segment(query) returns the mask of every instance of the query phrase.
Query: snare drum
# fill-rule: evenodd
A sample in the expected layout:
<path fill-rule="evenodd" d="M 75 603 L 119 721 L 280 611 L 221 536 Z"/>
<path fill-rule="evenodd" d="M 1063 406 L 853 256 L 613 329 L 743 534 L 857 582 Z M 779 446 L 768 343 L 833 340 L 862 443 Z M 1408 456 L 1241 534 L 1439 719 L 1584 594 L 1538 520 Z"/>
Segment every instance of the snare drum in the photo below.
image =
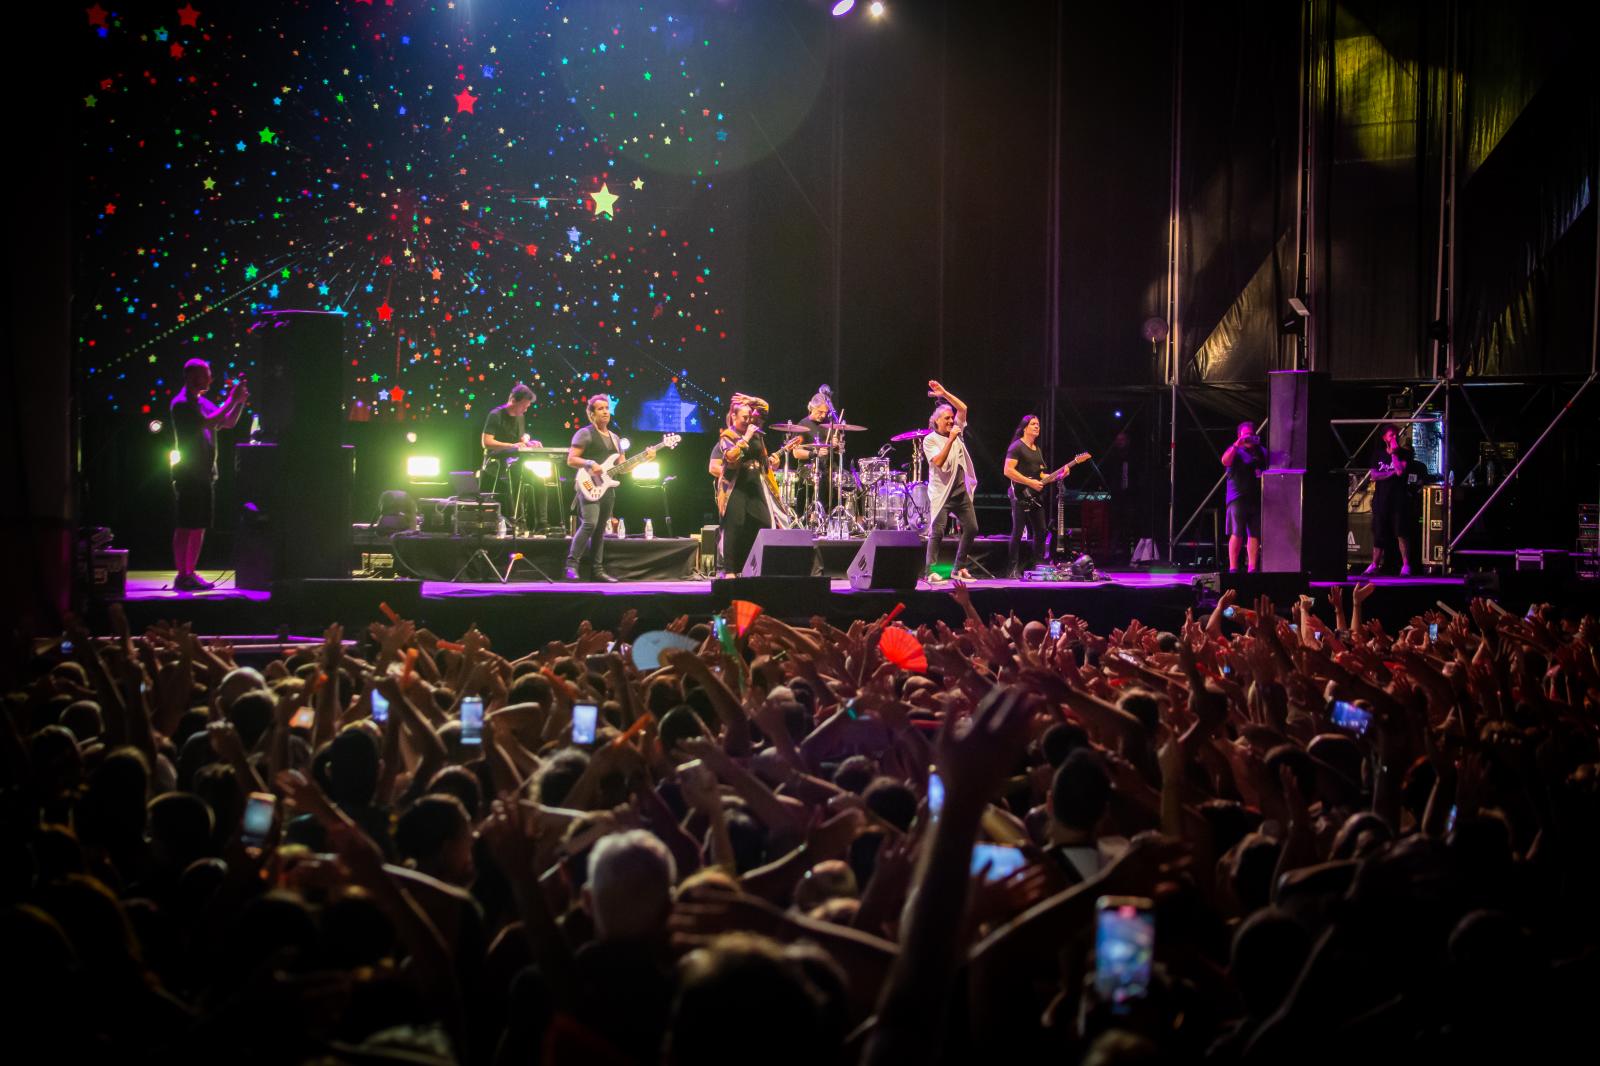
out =
<path fill-rule="evenodd" d="M 888 458 L 872 457 L 858 459 L 856 463 L 859 474 L 859 482 L 862 488 L 869 490 L 890 473 L 890 464 Z"/>

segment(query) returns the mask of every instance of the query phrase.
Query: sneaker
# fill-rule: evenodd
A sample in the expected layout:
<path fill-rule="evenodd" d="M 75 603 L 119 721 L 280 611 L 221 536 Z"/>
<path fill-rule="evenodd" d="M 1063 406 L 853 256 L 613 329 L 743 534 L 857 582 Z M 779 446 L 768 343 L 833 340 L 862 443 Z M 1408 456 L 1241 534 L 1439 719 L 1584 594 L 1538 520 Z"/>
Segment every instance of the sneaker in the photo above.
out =
<path fill-rule="evenodd" d="M 1377 576 L 1380 572 L 1377 564 L 1368 564 L 1370 565 L 1361 572 L 1362 576 Z"/>
<path fill-rule="evenodd" d="M 1409 564 L 1403 564 L 1399 572 L 1401 576 L 1412 576 L 1412 569 Z"/>
<path fill-rule="evenodd" d="M 945 583 L 947 579 L 942 575 L 936 572 L 928 574 L 926 579 L 929 586 L 936 586 Z"/>
<path fill-rule="evenodd" d="M 605 571 L 596 567 L 593 573 L 594 580 L 598 582 L 609 583 L 617 583 L 619 579 Z"/>
<path fill-rule="evenodd" d="M 208 591 L 215 588 L 214 583 L 207 581 L 196 574 L 180 574 L 174 579 L 173 586 L 174 590 L 193 592 Z"/>
<path fill-rule="evenodd" d="M 961 580 L 965 582 L 969 582 L 975 580 L 969 569 L 963 567 L 953 572 L 952 577 Z"/>
<path fill-rule="evenodd" d="M 571 566 L 566 566 L 564 572 L 565 580 L 569 581 L 576 582 L 581 580 L 581 576 L 578 570 Z"/>

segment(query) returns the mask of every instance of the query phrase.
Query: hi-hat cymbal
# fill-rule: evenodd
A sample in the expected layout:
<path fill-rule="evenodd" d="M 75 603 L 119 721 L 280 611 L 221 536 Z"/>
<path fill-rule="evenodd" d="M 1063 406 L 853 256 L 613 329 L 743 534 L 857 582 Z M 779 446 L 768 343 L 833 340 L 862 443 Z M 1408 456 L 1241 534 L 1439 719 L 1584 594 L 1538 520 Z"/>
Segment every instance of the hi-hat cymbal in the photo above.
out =
<path fill-rule="evenodd" d="M 771 424 L 767 428 L 773 431 L 807 435 L 812 433 L 811 427 L 806 426 L 791 422 L 781 422 Z"/>
<path fill-rule="evenodd" d="M 901 442 L 920 439 L 930 434 L 932 431 L 924 428 L 920 428 L 904 432 L 889 438 L 891 442 Z"/>

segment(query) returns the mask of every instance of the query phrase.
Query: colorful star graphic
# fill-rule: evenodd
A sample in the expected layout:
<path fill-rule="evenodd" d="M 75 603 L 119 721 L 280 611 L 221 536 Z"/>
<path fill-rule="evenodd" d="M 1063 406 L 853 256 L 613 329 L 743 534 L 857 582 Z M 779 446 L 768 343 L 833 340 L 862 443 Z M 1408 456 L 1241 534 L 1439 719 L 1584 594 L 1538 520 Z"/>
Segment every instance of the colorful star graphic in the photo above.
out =
<path fill-rule="evenodd" d="M 594 204 L 594 212 L 596 216 L 602 213 L 614 218 L 613 207 L 618 199 L 618 195 L 610 193 L 607 186 L 604 182 L 600 191 L 591 194 Z"/>
<path fill-rule="evenodd" d="M 203 188 L 209 191 L 214 189 L 216 184 L 214 178 L 208 177 L 203 180 Z"/>
<path fill-rule="evenodd" d="M 186 2 L 185 6 L 177 10 L 180 20 L 180 25 L 185 26 L 193 27 L 197 26 L 197 20 L 200 12 L 192 7 L 192 4 Z"/>
<path fill-rule="evenodd" d="M 458 109 L 457 114 L 464 113 L 475 114 L 474 106 L 479 98 L 472 95 L 469 89 L 464 89 L 454 96 Z"/>
<path fill-rule="evenodd" d="M 107 25 L 106 21 L 107 11 L 97 3 L 86 9 L 86 13 L 89 25 L 104 27 Z"/>
<path fill-rule="evenodd" d="M 268 127 L 264 127 L 257 133 L 261 144 L 271 144 L 275 142 L 277 134 Z"/>
<path fill-rule="evenodd" d="M 640 177 L 636 177 L 632 182 L 632 187 L 636 190 L 642 190 L 644 187 L 644 180 Z"/>
<path fill-rule="evenodd" d="M 393 309 L 386 301 L 377 308 L 377 314 L 380 321 L 388 322 L 391 318 L 393 313 Z"/>

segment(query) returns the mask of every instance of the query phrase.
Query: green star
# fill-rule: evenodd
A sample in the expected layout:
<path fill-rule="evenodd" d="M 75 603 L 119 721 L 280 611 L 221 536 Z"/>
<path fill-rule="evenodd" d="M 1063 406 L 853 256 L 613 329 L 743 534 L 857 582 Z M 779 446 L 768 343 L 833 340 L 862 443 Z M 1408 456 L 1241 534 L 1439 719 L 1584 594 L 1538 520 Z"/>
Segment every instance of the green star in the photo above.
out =
<path fill-rule="evenodd" d="M 281 271 L 281 279 L 288 280 L 291 276 L 291 272 L 289 268 L 283 268 Z"/>
<path fill-rule="evenodd" d="M 214 179 L 208 177 L 203 180 L 203 188 L 209 191 L 215 189 L 215 183 Z"/>
<path fill-rule="evenodd" d="M 341 92 L 336 94 L 335 100 L 342 104 L 345 100 L 344 96 Z"/>
<path fill-rule="evenodd" d="M 94 108 L 97 104 L 97 98 L 92 94 L 84 97 L 84 104 L 86 108 Z"/>
<path fill-rule="evenodd" d="M 257 133 L 260 139 L 260 143 L 265 144 L 270 144 L 274 143 L 277 136 L 269 127 L 265 127 Z"/>
<path fill-rule="evenodd" d="M 259 272 L 257 268 L 253 264 L 247 266 L 245 270 L 245 276 L 246 280 L 254 280 Z"/>

